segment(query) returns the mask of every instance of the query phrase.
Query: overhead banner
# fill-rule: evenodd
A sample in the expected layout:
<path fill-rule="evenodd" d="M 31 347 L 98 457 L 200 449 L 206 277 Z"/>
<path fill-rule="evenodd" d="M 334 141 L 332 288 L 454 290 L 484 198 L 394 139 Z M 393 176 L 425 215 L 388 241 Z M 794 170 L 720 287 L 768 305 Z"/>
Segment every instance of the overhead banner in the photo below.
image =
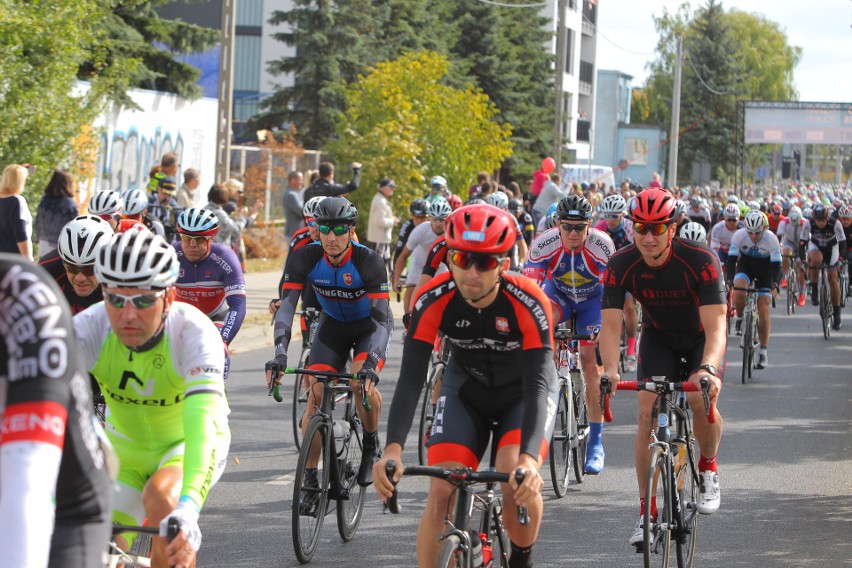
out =
<path fill-rule="evenodd" d="M 852 104 L 838 104 L 828 108 L 766 108 L 750 107 L 746 102 L 745 111 L 745 144 L 815 144 L 848 145 L 852 144 Z M 797 103 L 803 105 L 808 105 L 808 103 Z"/>

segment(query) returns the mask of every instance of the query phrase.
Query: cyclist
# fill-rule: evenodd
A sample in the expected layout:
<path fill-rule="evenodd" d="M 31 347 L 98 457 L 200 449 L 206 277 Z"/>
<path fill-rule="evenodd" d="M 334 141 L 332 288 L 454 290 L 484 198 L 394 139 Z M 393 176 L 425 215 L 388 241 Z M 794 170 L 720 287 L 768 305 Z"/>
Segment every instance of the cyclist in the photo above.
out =
<path fill-rule="evenodd" d="M 398 239 L 395 245 L 392 257 L 391 266 L 395 267 L 397 260 L 415 227 L 427 220 L 427 216 L 429 205 L 428 201 L 422 198 L 418 198 L 413 200 L 409 206 L 411 217 L 402 224 L 399 230 Z"/>
<path fill-rule="evenodd" d="M 136 189 L 129 189 L 121 194 L 123 203 L 122 212 L 123 219 L 133 219 L 141 222 L 152 232 L 165 238 L 165 229 L 160 220 L 148 213 L 149 202 L 147 196 L 142 190 Z"/>
<path fill-rule="evenodd" d="M 702 198 L 698 195 L 693 195 L 689 197 L 689 207 L 686 212 L 687 220 L 693 222 L 700 224 L 706 231 L 710 231 L 712 217 L 710 211 L 704 206 Z"/>
<path fill-rule="evenodd" d="M 841 327 L 841 314 L 838 265 L 838 261 L 847 256 L 847 245 L 845 233 L 840 220 L 829 222 L 829 210 L 823 204 L 816 204 L 812 210 L 813 221 L 804 226 L 801 238 L 802 246 L 807 248 L 812 305 L 819 305 L 818 279 L 820 266 L 824 263 L 828 265 L 828 274 L 831 300 L 834 310 L 832 328 L 838 331 Z"/>
<path fill-rule="evenodd" d="M 430 246 L 444 233 L 444 221 L 452 211 L 451 206 L 444 198 L 431 200 L 428 211 L 429 224 L 424 223 L 418 226 L 413 230 L 403 250 L 398 257 L 394 268 L 392 281 L 394 290 L 400 290 L 402 286 L 400 282 L 401 275 L 410 256 L 411 258 L 405 284 L 406 291 L 403 300 L 405 313 L 409 313 L 411 299 L 414 287 L 420 278 Z"/>
<path fill-rule="evenodd" d="M 166 235 L 167 242 L 170 242 L 175 233 L 175 221 L 180 208 L 175 198 L 177 191 L 177 185 L 175 179 L 169 176 L 158 178 L 156 192 L 149 197 L 149 206 L 153 214 L 163 225 Z"/>
<path fill-rule="evenodd" d="M 619 337 L 621 314 L 625 292 L 631 292 L 643 308 L 643 329 L 637 377 L 641 380 L 654 376 L 678 377 L 683 357 L 690 371 L 689 381 L 699 384 L 701 377 L 708 377 L 710 384 L 709 396 L 711 403 L 716 401 L 720 391 L 726 344 L 726 300 L 719 261 L 709 248 L 675 237 L 675 201 L 668 192 L 648 187 L 632 201 L 630 215 L 634 224 L 636 246 L 623 249 L 612 257 L 604 275 L 603 320 L 600 341 L 604 372 L 611 380 L 615 392 L 618 383 Z M 714 424 L 707 420 L 701 393 L 688 393 L 689 404 L 694 410 L 694 430 L 701 454 L 698 467 L 700 474 L 698 511 L 703 514 L 715 513 L 721 503 L 716 457 L 722 431 L 722 420 L 717 410 Z M 638 426 L 635 442 L 635 465 L 640 497 L 640 519 L 629 541 L 633 546 L 643 542 L 642 520 L 646 505 L 655 508 L 654 497 L 647 505 L 644 496 L 649 455 L 648 434 L 651 430 L 651 410 L 656 397 L 653 393 L 640 392 Z"/>
<path fill-rule="evenodd" d="M 90 199 L 88 206 L 88 214 L 95 215 L 108 222 L 113 231 L 116 231 L 119 223 L 121 211 L 123 207 L 123 203 L 119 192 L 110 190 L 103 190 L 95 193 Z"/>
<path fill-rule="evenodd" d="M 74 326 L 87 371 L 96 379 L 107 401 L 106 431 L 120 461 L 112 520 L 122 524 L 140 525 L 145 517 L 165 535 L 169 517 L 177 520 L 182 531 L 167 547 L 163 538 L 153 540 L 152 566 L 192 566 L 202 538 L 197 521 L 204 501 L 224 470 L 230 439 L 223 376 L 224 357 L 218 332 L 212 322 L 194 306 L 174 301 L 179 265 L 175 251 L 163 238 L 146 231 L 130 231 L 116 235 L 99 249 L 94 268 L 106 300 L 74 317 Z"/>
<path fill-rule="evenodd" d="M 551 301 L 554 322 L 560 323 L 576 317 L 576 328 L 573 332 L 593 335 L 598 333 L 601 323 L 602 276 L 608 260 L 615 250 L 613 242 L 607 234 L 589 227 L 593 209 L 588 200 L 580 195 L 571 194 L 561 198 L 557 205 L 558 228 L 545 231 L 536 238 L 531 247 L 523 273 L 541 284 L 544 292 Z M 597 364 L 596 345 L 591 341 L 583 341 L 580 348 L 580 357 L 587 384 L 587 403 L 590 425 L 585 466 L 586 473 L 598 474 L 603 470 L 605 455 L 602 442 L 603 421 L 599 403 L 600 391 L 600 373 Z"/>
<path fill-rule="evenodd" d="M 73 334 L 71 313 L 61 300 L 62 294 L 48 273 L 17 254 L 0 253 L 0 304 L 3 308 L 0 329 L 4 340 L 0 342 L 0 417 L 3 427 L 0 443 L 0 542 L 5 567 L 87 568 L 101 565 L 103 551 L 110 534 L 109 524 L 112 490 L 106 450 L 101 446 L 92 413 L 93 406 L 89 384 Z"/>
<path fill-rule="evenodd" d="M 108 222 L 95 215 L 82 215 L 67 223 L 61 230 L 57 248 L 43 257 L 39 263 L 51 275 L 69 304 L 72 315 L 78 313 L 99 302 L 103 299 L 93 267 L 98 248 L 112 237 L 113 231 Z"/>
<path fill-rule="evenodd" d="M 783 214 L 783 208 L 781 204 L 776 202 L 771 204 L 769 207 L 767 218 L 768 228 L 771 232 L 777 234 L 778 229 L 780 224 L 785 218 Z"/>
<path fill-rule="evenodd" d="M 212 242 L 219 229 L 218 219 L 212 211 L 200 208 L 189 208 L 182 211 L 177 218 L 177 230 L 180 240 L 175 246 L 180 267 L 180 272 L 175 287 L 177 300 L 191 304 L 207 315 L 216 325 L 219 330 L 225 349 L 225 364 L 223 377 L 226 382 L 229 376 L 230 358 L 228 346 L 235 338 L 240 329 L 246 313 L 246 292 L 245 281 L 240 263 L 234 250 L 224 244 Z"/>
<path fill-rule="evenodd" d="M 758 306 L 759 322 L 758 332 L 760 343 L 756 368 L 763 369 L 768 365 L 768 342 L 771 329 L 770 312 L 770 300 L 773 295 L 777 295 L 781 276 L 781 251 L 777 236 L 768 229 L 765 214 L 753 210 L 746 215 L 743 228 L 738 230 L 732 238 L 726 269 L 729 278 L 733 275 L 733 283 L 736 288 L 746 288 L 754 280 L 758 289 Z M 746 292 L 734 291 L 734 303 L 737 313 L 735 323 L 737 334 L 742 335 L 741 327 L 746 300 Z"/>
<path fill-rule="evenodd" d="M 786 218 L 781 221 L 778 226 L 777 235 L 781 242 L 782 258 L 782 274 L 786 276 L 790 263 L 790 257 L 794 255 L 798 256 L 802 231 L 806 222 L 802 216 L 801 210 L 797 207 L 791 207 Z M 805 275 L 804 270 L 798 269 L 799 291 L 799 295 L 797 301 L 800 307 L 805 305 Z M 782 286 L 786 284 L 782 275 Z M 800 257 L 804 257 L 804 252 L 803 250 Z"/>
<path fill-rule="evenodd" d="M 387 443 L 383 459 L 373 467 L 376 491 L 384 502 L 391 496 L 393 485 L 386 475 L 385 464 L 389 458 L 397 462 L 396 482 L 403 471 L 402 452 L 425 379 L 432 346 L 439 331 L 446 335 L 453 351 L 443 377 L 443 385 L 428 447 L 428 464 L 443 467 L 478 467 L 490 439 L 491 419 L 497 420 L 493 444 L 497 444 L 496 470 L 511 471 L 522 466 L 528 473 L 519 488 L 513 478 L 502 490 L 505 511 L 515 511 L 515 505 L 527 505 L 531 522 L 521 526 L 514 514 L 505 514 L 503 519 L 512 544 L 510 567 L 532 566 L 532 551 L 542 518 L 541 477 L 538 472 L 553 427 L 547 409 L 556 407 L 557 384 L 553 362 L 549 300 L 532 281 L 508 272 L 508 253 L 519 235 L 515 218 L 490 205 L 467 205 L 456 210 L 447 220 L 447 240 L 451 270 L 434 278 L 415 298 L 410 330 L 405 340 L 399 379 L 389 414 Z M 448 483 L 433 478 L 418 533 L 417 548 L 419 566 L 434 566 L 440 545 L 438 539 L 454 487 Z"/>
<path fill-rule="evenodd" d="M 528 249 L 532 242 L 535 236 L 535 228 L 532 217 L 524 208 L 523 203 L 520 199 L 513 198 L 508 201 L 508 210 L 516 219 L 521 227 L 524 240 Z"/>
<path fill-rule="evenodd" d="M 447 199 L 450 194 L 447 181 L 443 176 L 433 176 L 430 181 L 430 193 L 423 198 L 430 203 L 439 199 Z"/>
<path fill-rule="evenodd" d="M 729 203 L 725 208 L 723 212 L 723 220 L 714 225 L 710 233 L 710 248 L 716 253 L 723 268 L 727 261 L 731 238 L 741 225 L 739 221 L 740 211 L 737 203 Z"/>
<path fill-rule="evenodd" d="M 627 209 L 627 201 L 619 194 L 613 194 L 605 198 L 601 204 L 600 210 L 604 218 L 593 227 L 606 233 L 612 240 L 616 251 L 634 243 L 634 237 L 632 223 L 624 218 L 624 214 Z M 638 325 L 638 313 L 634 298 L 628 294 L 625 299 L 624 314 L 624 321 L 626 341 L 625 371 L 630 372 L 636 372 L 636 348 Z"/>
<path fill-rule="evenodd" d="M 312 286 L 322 307 L 322 313 L 312 348 L 309 367 L 314 369 L 344 370 L 350 350 L 354 350 L 352 369 L 363 380 L 372 408 L 369 412 L 362 406 L 361 381 L 350 381 L 364 429 L 364 445 L 357 480 L 362 487 L 372 483 L 372 465 L 379 449 L 378 432 L 382 398 L 377 388 L 380 371 L 386 359 L 393 322 L 389 309 L 387 275 L 382 258 L 375 251 L 352 241 L 351 232 L 358 220 L 357 210 L 347 199 L 340 197 L 327 197 L 316 208 L 315 217 L 320 233 L 320 242 L 299 248 L 287 260 L 281 305 L 275 316 L 275 358 L 266 364 L 267 386 L 275 379 L 280 385 L 282 372 L 287 367 L 287 351 L 291 337 L 293 317 L 301 291 L 308 285 Z M 306 428 L 313 408 L 320 404 L 312 387 L 301 427 Z M 302 496 L 302 512 L 313 515 L 316 493 L 307 493 Z M 318 483 L 316 466 L 308 471 L 309 483 Z M 320 454 L 318 448 L 311 459 L 315 465 Z M 276 367 L 279 372 L 273 377 Z"/>
<path fill-rule="evenodd" d="M 852 207 L 848 204 L 842 204 L 837 211 L 839 220 L 844 230 L 844 233 L 846 237 L 847 247 L 847 253 L 845 259 L 847 263 L 852 259 L 852 250 L 849 249 L 848 244 L 852 238 Z"/>

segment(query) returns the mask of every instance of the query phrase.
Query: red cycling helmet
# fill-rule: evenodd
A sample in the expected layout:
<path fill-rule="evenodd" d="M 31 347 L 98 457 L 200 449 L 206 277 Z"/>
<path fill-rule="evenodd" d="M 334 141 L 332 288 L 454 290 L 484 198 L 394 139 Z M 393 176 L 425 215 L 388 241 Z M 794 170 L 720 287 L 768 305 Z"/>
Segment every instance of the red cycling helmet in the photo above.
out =
<path fill-rule="evenodd" d="M 463 202 L 459 196 L 455 194 L 451 194 L 448 200 L 452 210 L 454 211 L 462 206 Z"/>
<path fill-rule="evenodd" d="M 676 204 L 674 199 L 669 192 L 661 189 L 653 188 L 647 188 L 635 196 L 631 202 L 629 214 L 629 218 L 635 222 L 657 224 L 662 224 L 672 222 L 676 208 Z"/>
<path fill-rule="evenodd" d="M 446 221 L 445 235 L 448 247 L 455 250 L 488 254 L 503 254 L 508 252 L 516 242 L 518 231 L 517 222 L 509 213 L 491 205 L 485 204 L 464 205 L 449 215 Z"/>

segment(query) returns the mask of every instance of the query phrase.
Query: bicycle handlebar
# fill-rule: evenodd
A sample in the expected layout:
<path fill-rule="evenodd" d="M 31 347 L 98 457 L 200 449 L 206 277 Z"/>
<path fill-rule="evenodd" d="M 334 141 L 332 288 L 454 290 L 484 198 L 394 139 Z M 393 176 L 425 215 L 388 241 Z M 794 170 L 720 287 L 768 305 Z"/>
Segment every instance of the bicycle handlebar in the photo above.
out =
<path fill-rule="evenodd" d="M 666 381 L 664 377 L 654 377 L 650 380 L 642 381 L 619 381 L 616 387 L 620 390 L 645 391 L 655 392 L 659 395 L 674 392 L 701 392 L 703 396 L 706 414 L 709 423 L 715 423 L 715 404 L 710 404 L 708 392 L 709 388 L 709 381 L 706 376 L 701 378 L 701 385 L 699 386 L 687 381 L 678 382 Z M 609 400 L 612 393 L 612 387 L 608 376 L 601 376 L 601 409 L 607 422 L 611 422 L 613 418 Z"/>
<path fill-rule="evenodd" d="M 277 384 L 276 379 L 278 373 L 289 374 L 308 375 L 326 379 L 339 378 L 351 380 L 358 380 L 361 382 L 362 404 L 368 412 L 372 410 L 370 401 L 366 393 L 365 385 L 366 379 L 359 379 L 358 374 L 324 370 L 287 367 L 282 370 L 275 368 L 271 368 L 273 379 L 267 396 L 272 396 L 276 402 L 282 402 L 283 398 L 280 393 L 280 385 Z"/>
<path fill-rule="evenodd" d="M 151 526 L 137 526 L 129 525 L 113 524 L 111 528 L 111 534 L 114 536 L 126 532 L 134 532 L 144 534 L 159 535 L 159 527 Z M 169 543 L 176 537 L 180 530 L 180 526 L 178 520 L 174 518 L 170 518 L 167 525 L 167 535 L 166 537 Z"/>

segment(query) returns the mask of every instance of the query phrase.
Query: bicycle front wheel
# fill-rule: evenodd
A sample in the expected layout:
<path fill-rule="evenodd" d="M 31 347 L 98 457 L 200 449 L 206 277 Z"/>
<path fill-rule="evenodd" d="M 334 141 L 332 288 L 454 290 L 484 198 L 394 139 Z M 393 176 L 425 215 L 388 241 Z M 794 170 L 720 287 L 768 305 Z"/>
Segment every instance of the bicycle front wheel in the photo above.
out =
<path fill-rule="evenodd" d="M 294 378 L 294 389 L 292 407 L 292 424 L 295 444 L 298 451 L 301 447 L 301 421 L 307 407 L 309 386 L 309 377 L 305 375 L 296 375 Z M 311 347 L 309 346 L 304 348 L 299 361 L 299 368 L 307 368 L 311 351 Z"/>
<path fill-rule="evenodd" d="M 820 295 L 819 302 L 820 306 L 820 316 L 822 320 L 822 326 L 824 337 L 824 339 L 829 340 L 831 333 L 831 327 L 830 323 L 831 317 L 831 312 L 832 308 L 829 301 L 829 289 L 826 281 L 826 277 L 822 275 L 819 293 Z"/>
<path fill-rule="evenodd" d="M 653 447 L 651 454 L 648 470 L 648 476 L 646 484 L 646 505 L 643 520 L 643 555 L 645 568 L 651 568 L 655 566 L 666 568 L 670 567 L 671 536 L 672 518 L 671 509 L 669 467 L 670 463 L 660 447 Z M 653 511 L 652 504 L 656 500 L 657 512 Z"/>
<path fill-rule="evenodd" d="M 580 372 L 574 372 L 571 377 L 573 396 L 573 411 L 576 427 L 575 440 L 572 444 L 572 456 L 574 475 L 577 483 L 582 483 L 585 477 L 585 473 L 584 469 L 587 451 L 587 442 L 589 430 L 589 422 L 586 403 L 586 390 L 584 378 Z"/>
<path fill-rule="evenodd" d="M 348 439 L 343 440 L 343 448 L 337 446 L 339 479 L 342 493 L 337 501 L 337 517 L 338 531 L 343 541 L 347 542 L 353 538 L 362 517 L 366 489 L 357 483 L 357 473 L 360 465 L 363 447 L 359 423 L 354 419 L 349 421 Z"/>
<path fill-rule="evenodd" d="M 436 566 L 440 568 L 466 568 L 469 566 L 467 553 L 463 549 L 460 537 L 455 534 L 450 534 L 444 541 Z"/>
<path fill-rule="evenodd" d="M 569 383 L 560 387 L 554 430 L 550 443 L 549 456 L 550 470 L 554 491 L 557 497 L 562 498 L 567 492 L 569 480 L 571 461 L 571 436 L 573 428 L 573 403 L 568 393 L 572 391 Z"/>
<path fill-rule="evenodd" d="M 421 406 L 418 445 L 418 456 L 420 465 L 424 466 L 428 465 L 428 451 L 427 444 L 431 431 L 434 418 L 434 411 L 432 401 L 434 391 L 438 382 L 442 377 L 444 369 L 444 363 L 440 362 L 435 364 L 430 372 L 427 382 Z"/>
<path fill-rule="evenodd" d="M 694 435 L 690 432 L 684 461 L 677 464 L 676 471 L 676 481 L 681 510 L 678 524 L 679 528 L 676 538 L 676 549 L 678 568 L 692 568 L 694 563 L 694 556 L 697 532 L 697 525 L 699 514 L 697 509 L 698 493 L 697 445 Z"/>
<path fill-rule="evenodd" d="M 495 499 L 483 513 L 482 521 L 480 525 L 480 532 L 486 534 L 488 539 L 491 543 L 492 551 L 492 568 L 508 568 L 508 561 L 511 550 L 509 538 L 502 521 L 502 505 L 500 501 Z"/>
<path fill-rule="evenodd" d="M 798 282 L 794 272 L 788 272 L 787 277 L 786 303 L 787 315 L 793 315 L 795 312 L 795 308 L 797 304 L 797 297 L 796 283 Z"/>
<path fill-rule="evenodd" d="M 743 353 L 742 366 L 742 374 L 741 376 L 742 384 L 746 384 L 746 380 L 751 374 L 750 367 L 752 363 L 753 356 L 752 355 L 753 350 L 752 333 L 752 316 L 751 311 L 747 311 L 742 324 L 742 349 Z"/>
<path fill-rule="evenodd" d="M 300 451 L 295 474 L 293 499 L 291 508 L 292 536 L 295 553 L 300 563 L 305 564 L 311 560 L 317 548 L 325 515 L 327 511 L 328 490 L 330 479 L 329 443 L 327 437 L 329 433 L 324 417 L 317 415 L 312 418 L 306 430 L 303 446 Z M 319 454 L 316 469 L 316 475 L 308 472 L 308 461 L 312 451 Z"/>

